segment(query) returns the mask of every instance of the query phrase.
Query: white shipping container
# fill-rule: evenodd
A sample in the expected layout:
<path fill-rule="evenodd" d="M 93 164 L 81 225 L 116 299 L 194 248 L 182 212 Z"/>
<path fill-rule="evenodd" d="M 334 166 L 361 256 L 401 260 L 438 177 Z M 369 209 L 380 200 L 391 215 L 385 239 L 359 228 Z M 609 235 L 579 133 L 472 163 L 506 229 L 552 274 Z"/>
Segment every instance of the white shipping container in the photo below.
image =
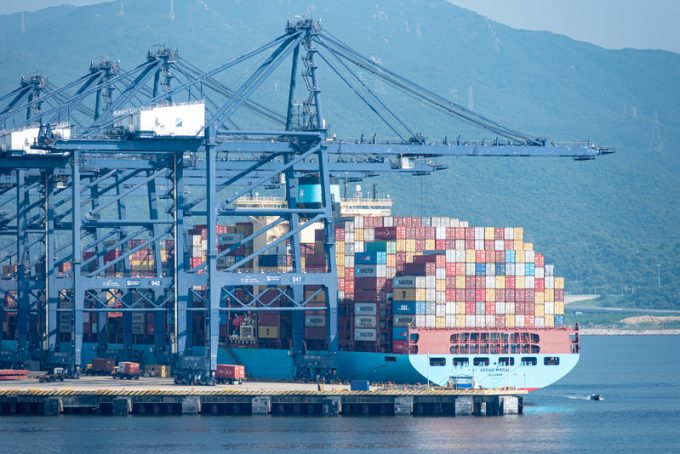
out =
<path fill-rule="evenodd" d="M 435 315 L 426 315 L 425 318 L 426 325 L 424 325 L 428 328 L 435 328 L 436 326 L 436 319 Z"/>
<path fill-rule="evenodd" d="M 534 320 L 535 326 L 535 327 L 539 328 L 543 328 L 545 326 L 544 321 L 544 317 L 535 317 L 535 322 Z"/>
<path fill-rule="evenodd" d="M 531 250 L 523 252 L 525 253 L 525 262 L 528 263 L 534 263 L 535 257 L 535 251 Z"/>
<path fill-rule="evenodd" d="M 505 249 L 503 240 L 495 240 L 494 247 L 495 250 L 497 251 L 501 251 Z"/>
<path fill-rule="evenodd" d="M 516 315 L 515 319 L 516 321 L 516 326 L 519 327 L 524 327 L 525 325 L 525 319 L 524 315 Z"/>
<path fill-rule="evenodd" d="M 446 305 L 446 315 L 455 315 L 455 302 L 446 302 L 445 307 Z"/>
<path fill-rule="evenodd" d="M 452 250 L 446 250 L 446 262 L 451 263 L 455 262 L 456 260 L 456 251 Z"/>
<path fill-rule="evenodd" d="M 446 293 L 443 291 L 437 291 L 435 295 L 435 302 L 438 304 L 442 304 L 446 303 Z"/>
<path fill-rule="evenodd" d="M 538 278 L 544 278 L 545 276 L 545 272 L 544 267 L 536 267 L 535 270 L 535 277 Z"/>
<path fill-rule="evenodd" d="M 487 326 L 485 324 L 486 316 L 484 315 L 476 315 L 475 318 L 475 326 L 478 327 L 483 327 Z"/>
<path fill-rule="evenodd" d="M 419 327 L 424 327 L 425 325 L 425 315 L 417 315 L 415 316 L 416 326 Z"/>
<path fill-rule="evenodd" d="M 435 309 L 435 314 L 437 317 L 441 317 L 446 315 L 446 308 L 445 304 L 436 304 Z"/>
<path fill-rule="evenodd" d="M 545 277 L 545 288 L 548 289 L 554 289 L 554 280 L 555 282 L 554 276 L 550 275 Z"/>
<path fill-rule="evenodd" d="M 486 279 L 486 288 L 489 289 L 495 289 L 496 287 L 496 281 L 495 276 L 486 276 L 485 281 Z"/>
<path fill-rule="evenodd" d="M 478 250 L 484 250 L 484 240 L 482 239 L 476 239 L 475 242 L 475 249 Z"/>
<path fill-rule="evenodd" d="M 425 276 L 416 276 L 416 288 L 423 288 L 423 290 L 426 286 L 426 281 Z"/>
<path fill-rule="evenodd" d="M 504 302 L 496 302 L 496 314 L 504 315 L 506 311 L 506 303 Z"/>
<path fill-rule="evenodd" d="M 429 289 L 434 289 L 436 286 L 436 277 L 434 276 L 425 276 L 425 287 Z"/>
<path fill-rule="evenodd" d="M 355 316 L 354 323 L 355 328 L 376 328 L 376 316 L 366 315 L 362 315 L 360 316 Z"/>
<path fill-rule="evenodd" d="M 462 251 L 463 253 L 463 259 L 457 259 L 458 262 L 464 262 L 465 260 L 464 251 L 465 253 L 465 240 L 459 239 L 455 241 L 455 247 L 457 251 Z"/>
<path fill-rule="evenodd" d="M 447 315 L 446 318 L 446 327 L 451 328 L 455 327 L 455 315 Z"/>
<path fill-rule="evenodd" d="M 554 276 L 554 265 L 550 264 L 546 264 L 545 267 L 545 273 L 546 277 L 549 276 Z"/>
<path fill-rule="evenodd" d="M 438 279 L 446 279 L 446 269 L 444 268 L 436 268 L 435 275 L 437 280 Z"/>
<path fill-rule="evenodd" d="M 535 278 L 532 276 L 529 276 L 525 277 L 525 287 L 529 289 L 533 289 L 535 285 Z"/>
<path fill-rule="evenodd" d="M 476 325 L 476 320 L 475 315 L 467 315 L 466 318 L 466 327 L 475 327 Z"/>
<path fill-rule="evenodd" d="M 506 240 L 513 240 L 514 238 L 514 229 L 511 227 L 506 227 L 504 232 L 505 234 L 504 236 Z"/>
<path fill-rule="evenodd" d="M 376 341 L 377 338 L 376 333 L 376 329 L 356 328 L 354 331 L 354 341 Z"/>
<path fill-rule="evenodd" d="M 475 240 L 481 240 L 483 241 L 485 237 L 484 234 L 484 228 L 482 227 L 476 227 L 474 228 L 475 236 Z M 484 249 L 483 245 L 481 248 L 476 248 L 482 250 Z"/>

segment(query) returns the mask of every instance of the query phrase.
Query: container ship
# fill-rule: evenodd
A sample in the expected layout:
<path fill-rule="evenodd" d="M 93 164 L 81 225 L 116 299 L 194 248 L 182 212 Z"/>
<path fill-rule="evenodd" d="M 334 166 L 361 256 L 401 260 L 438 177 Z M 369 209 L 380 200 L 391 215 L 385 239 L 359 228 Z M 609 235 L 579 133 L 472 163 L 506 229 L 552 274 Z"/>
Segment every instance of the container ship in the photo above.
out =
<path fill-rule="evenodd" d="M 452 217 L 398 217 L 391 214 L 392 201 L 388 199 L 363 199 L 358 191 L 354 198 L 342 199 L 335 222 L 335 237 L 339 310 L 337 374 L 340 379 L 362 378 L 380 382 L 452 384 L 465 383 L 487 388 L 512 387 L 534 390 L 547 386 L 565 376 L 577 363 L 579 356 L 578 327 L 567 327 L 564 318 L 564 281 L 524 237 L 524 229 L 517 227 L 472 227 L 466 222 Z M 312 366 L 308 377 L 300 377 L 291 352 L 292 313 L 288 312 L 245 313 L 223 315 L 219 360 L 244 364 L 250 376 L 263 379 L 316 378 Z M 320 224 L 303 230 L 301 237 L 302 269 L 308 273 L 326 271 L 322 228 Z M 325 312 L 306 312 L 304 318 L 305 357 L 322 361 L 327 348 Z M 264 273 L 290 271 L 290 256 L 281 250 L 279 254 L 260 256 L 256 266 Z M 267 219 L 254 219 L 252 223 L 238 224 L 220 236 L 219 248 L 223 248 L 249 234 Z M 312 300 L 312 305 L 325 306 L 324 293 L 305 285 L 305 297 Z M 191 230 L 193 245 L 204 241 L 205 235 L 202 225 Z M 265 304 L 276 298 L 277 292 L 260 292 L 259 300 Z M 249 204 L 267 203 L 266 199 L 250 199 Z M 221 266 L 238 259 L 227 256 Z M 271 237 L 259 239 L 263 243 L 272 242 Z M 194 260 L 198 263 L 205 259 L 198 256 Z"/>
<path fill-rule="evenodd" d="M 353 197 L 341 199 L 336 185 L 335 200 L 341 200 L 334 223 L 337 275 L 339 348 L 333 360 L 335 378 L 399 383 L 470 384 L 486 388 L 511 387 L 533 390 L 545 387 L 565 376 L 576 364 L 579 357 L 579 328 L 566 326 L 564 318 L 564 281 L 524 237 L 522 227 L 475 227 L 453 217 L 393 217 L 391 199 L 364 198 L 359 191 Z M 293 351 L 294 311 L 224 311 L 220 313 L 218 363 L 243 364 L 251 379 L 318 379 L 328 354 L 325 293 L 318 287 L 304 285 L 306 304 L 319 310 L 306 310 L 298 324 L 304 331 L 304 355 L 306 367 L 301 368 Z M 101 327 L 105 328 L 107 354 L 114 355 L 121 351 L 127 335 L 142 362 L 154 344 L 158 313 L 127 313 L 112 311 L 98 314 L 84 313 L 82 364 L 101 354 Z M 227 268 L 264 245 L 270 244 L 287 231 L 285 223 L 244 244 L 243 240 L 272 220 L 255 216 L 233 225 L 216 225 L 219 251 L 233 250 L 217 259 L 218 270 Z M 138 249 L 130 256 L 129 277 L 154 276 L 154 257 L 159 256 L 165 271 L 171 273 L 175 247 L 171 240 L 162 242 L 158 256 L 150 247 L 140 249 L 141 240 L 130 240 L 129 249 Z M 322 223 L 312 224 L 300 233 L 301 266 L 304 273 L 319 273 L 327 270 Z M 290 243 L 282 242 L 267 255 L 260 255 L 243 270 L 247 272 L 290 273 L 292 261 Z M 186 255 L 191 269 L 206 261 L 207 226 L 196 224 L 185 231 Z M 235 289 L 234 298 L 282 308 L 287 305 L 279 289 L 250 287 Z M 186 337 L 195 355 L 203 355 L 207 328 L 205 312 L 195 311 Z M 9 299 L 5 304 L 3 327 L 5 344 L 16 335 L 16 308 Z M 239 198 L 238 204 L 252 208 L 285 204 L 281 199 L 255 196 Z M 69 312 L 62 312 L 59 319 L 60 338 L 66 347 L 74 324 Z M 108 293 L 109 308 L 120 307 L 120 296 L 114 288 Z M 106 263 L 117 260 L 122 252 L 115 248 L 101 257 Z M 111 277 L 122 277 L 121 262 L 109 272 Z M 70 262 L 59 265 L 59 275 L 70 273 Z M 171 333 L 172 313 L 167 315 L 167 331 Z M 197 295 L 207 290 L 199 285 L 193 289 Z M 85 262 L 93 253 L 84 252 Z"/>

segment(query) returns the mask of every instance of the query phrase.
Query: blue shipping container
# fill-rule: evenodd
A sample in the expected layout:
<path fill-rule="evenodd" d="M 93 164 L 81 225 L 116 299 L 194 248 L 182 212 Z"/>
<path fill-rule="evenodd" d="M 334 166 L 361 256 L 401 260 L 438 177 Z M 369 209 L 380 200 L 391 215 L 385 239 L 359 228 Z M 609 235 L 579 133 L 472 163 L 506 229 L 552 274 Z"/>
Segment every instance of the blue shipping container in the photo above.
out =
<path fill-rule="evenodd" d="M 407 327 L 394 327 L 393 330 L 393 340 L 406 340 L 407 338 L 408 331 Z"/>
<path fill-rule="evenodd" d="M 505 276 L 506 274 L 506 267 L 505 263 L 496 263 L 495 266 L 495 275 L 498 276 Z"/>
<path fill-rule="evenodd" d="M 486 264 L 482 263 L 477 263 L 476 265 L 475 272 L 476 270 L 475 274 L 479 276 L 480 275 L 485 275 L 486 273 Z"/>
<path fill-rule="evenodd" d="M 535 267 L 533 263 L 526 263 L 525 266 L 525 276 L 534 276 L 535 272 Z"/>
<path fill-rule="evenodd" d="M 556 327 L 560 326 L 558 327 L 564 326 L 564 316 L 562 315 L 555 315 L 554 318 L 554 324 Z"/>
<path fill-rule="evenodd" d="M 416 314 L 416 303 L 414 302 L 395 301 L 393 304 L 393 313 L 396 314 L 412 315 Z"/>
<path fill-rule="evenodd" d="M 378 251 L 367 252 L 355 253 L 355 265 L 359 265 L 363 264 L 367 265 L 386 264 L 387 258 L 386 252 Z"/>
<path fill-rule="evenodd" d="M 506 250 L 506 262 L 513 263 L 515 262 L 515 251 L 513 250 Z"/>

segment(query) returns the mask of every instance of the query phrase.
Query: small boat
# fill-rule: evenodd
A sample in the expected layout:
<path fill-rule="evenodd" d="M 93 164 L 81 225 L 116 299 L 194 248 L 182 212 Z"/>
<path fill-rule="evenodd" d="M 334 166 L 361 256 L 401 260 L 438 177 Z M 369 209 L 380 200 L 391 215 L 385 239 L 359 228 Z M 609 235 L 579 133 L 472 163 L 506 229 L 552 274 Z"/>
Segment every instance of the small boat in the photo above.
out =
<path fill-rule="evenodd" d="M 605 399 L 599 394 L 591 394 L 589 397 L 590 400 L 600 401 Z"/>

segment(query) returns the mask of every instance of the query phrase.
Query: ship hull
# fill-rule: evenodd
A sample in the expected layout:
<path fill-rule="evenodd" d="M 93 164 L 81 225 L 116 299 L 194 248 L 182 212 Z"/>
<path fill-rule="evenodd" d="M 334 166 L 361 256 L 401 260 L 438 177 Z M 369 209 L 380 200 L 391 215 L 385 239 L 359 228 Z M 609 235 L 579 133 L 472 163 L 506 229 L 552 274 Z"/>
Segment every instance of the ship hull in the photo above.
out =
<path fill-rule="evenodd" d="M 469 366 L 454 366 L 454 355 L 394 354 L 363 352 L 338 352 L 336 359 L 338 377 L 343 380 L 356 379 L 365 379 L 377 382 L 389 382 L 400 384 L 430 383 L 445 387 L 453 377 L 472 377 L 476 386 L 484 388 L 512 387 L 533 390 L 546 387 L 567 375 L 577 365 L 579 354 L 571 354 L 529 355 L 536 359 L 536 366 L 521 361 L 528 355 L 482 355 L 490 361 L 488 366 L 474 366 L 474 359 L 481 355 L 455 355 L 457 362 L 466 357 Z M 293 358 L 288 350 L 234 348 L 220 348 L 219 361 L 236 362 L 245 365 L 249 377 L 256 379 L 281 380 L 294 378 L 294 365 Z M 499 365 L 500 356 L 514 359 L 514 365 L 510 366 Z M 546 357 L 559 359 L 559 365 L 546 365 L 544 361 Z M 311 351 L 307 357 L 313 360 L 315 353 Z M 439 366 L 431 365 L 431 361 L 436 359 L 435 363 L 444 364 Z"/>

